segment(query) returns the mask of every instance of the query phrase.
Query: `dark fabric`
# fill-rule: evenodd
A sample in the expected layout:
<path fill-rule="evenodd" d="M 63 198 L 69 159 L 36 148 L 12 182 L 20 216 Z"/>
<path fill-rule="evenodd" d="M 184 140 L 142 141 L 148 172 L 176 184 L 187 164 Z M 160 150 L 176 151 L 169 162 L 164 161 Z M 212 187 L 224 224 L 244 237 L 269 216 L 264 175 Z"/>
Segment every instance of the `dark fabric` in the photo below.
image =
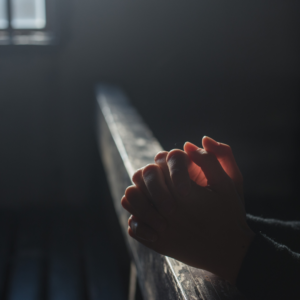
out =
<path fill-rule="evenodd" d="M 237 280 L 237 287 L 248 299 L 258 300 L 262 299 L 266 300 L 271 299 L 300 299 L 300 254 L 294 251 L 299 250 L 300 228 L 300 222 L 286 222 L 268 219 L 264 219 L 248 215 L 247 219 L 249 226 L 257 235 L 249 248 L 240 270 Z"/>
<path fill-rule="evenodd" d="M 250 228 L 256 233 L 261 232 L 263 233 L 272 239 L 277 243 L 285 245 L 291 249 L 292 251 L 300 253 L 300 221 L 283 221 L 272 219 L 266 219 L 250 215 L 247 215 L 247 222 Z"/>

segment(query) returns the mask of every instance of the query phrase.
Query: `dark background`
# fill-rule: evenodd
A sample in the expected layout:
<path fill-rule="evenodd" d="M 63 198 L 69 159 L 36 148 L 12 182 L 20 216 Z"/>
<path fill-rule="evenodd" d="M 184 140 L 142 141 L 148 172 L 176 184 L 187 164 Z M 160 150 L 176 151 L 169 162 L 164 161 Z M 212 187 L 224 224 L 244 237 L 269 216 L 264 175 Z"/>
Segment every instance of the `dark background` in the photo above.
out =
<path fill-rule="evenodd" d="M 299 65 L 299 1 L 173 1 L 65 0 L 57 3 L 57 21 L 59 25 L 59 43 L 55 46 L 0 46 L 0 203 L 2 207 L 49 206 L 71 206 L 78 207 L 99 203 L 107 196 L 107 187 L 98 152 L 94 133 L 95 83 L 103 81 L 120 85 L 127 93 L 165 149 L 181 148 L 186 140 L 199 144 L 204 134 L 231 145 L 245 179 L 245 190 L 249 211 L 266 216 L 280 215 L 284 218 L 297 218 L 299 209 L 298 200 L 299 161 L 297 154 L 298 129 Z"/>
<path fill-rule="evenodd" d="M 115 259 L 122 274 L 124 295 L 128 284 L 129 261 L 112 204 L 95 137 L 95 86 L 99 81 L 121 85 L 165 149 L 181 148 L 186 140 L 199 144 L 204 134 L 231 145 L 245 180 L 245 193 L 248 212 L 266 217 L 279 217 L 283 219 L 300 219 L 300 201 L 298 194 L 299 170 L 298 147 L 299 123 L 298 119 L 299 77 L 299 49 L 300 1 L 239 1 L 165 0 L 161 1 L 119 0 L 56 0 L 57 45 L 48 46 L 0 46 L 0 212 L 10 222 L 7 210 L 18 210 L 18 216 L 29 220 L 39 235 L 18 221 L 16 238 L 11 238 L 11 258 L 23 251 L 17 242 L 28 235 L 32 236 L 33 250 L 35 243 L 50 239 L 39 228 L 40 221 L 46 222 L 45 216 L 49 210 L 54 223 L 46 226 L 46 231 L 54 230 L 57 234 L 49 235 L 51 242 L 45 244 L 44 257 L 50 257 L 42 268 L 47 277 L 52 267 L 49 247 L 56 246 L 68 256 L 73 247 L 68 237 L 88 224 L 95 242 L 100 247 L 96 254 L 95 273 L 100 272 L 99 278 L 118 292 L 113 265 Z M 83 285 L 72 284 L 72 288 L 86 290 L 85 272 L 77 271 Z M 14 282 L 10 268 L 9 259 L 4 282 Z M 81 265 L 85 259 L 77 255 L 71 266 Z M 9 295 L 10 291 L 7 286 L 0 294 Z M 19 259 L 14 257 L 12 266 L 19 265 Z M 70 276 L 59 272 L 62 279 Z M 12 285 L 11 291 L 20 290 Z M 99 248 L 87 243 L 94 250 Z M 63 242 L 54 242 L 57 237 Z M 7 233 L 6 225 L 1 229 Z"/>

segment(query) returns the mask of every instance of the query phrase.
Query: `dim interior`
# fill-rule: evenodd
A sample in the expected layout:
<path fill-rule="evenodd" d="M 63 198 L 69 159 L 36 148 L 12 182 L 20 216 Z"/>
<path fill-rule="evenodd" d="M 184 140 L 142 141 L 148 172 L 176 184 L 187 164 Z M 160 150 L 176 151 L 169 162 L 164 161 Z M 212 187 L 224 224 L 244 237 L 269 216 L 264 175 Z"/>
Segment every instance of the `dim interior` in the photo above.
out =
<path fill-rule="evenodd" d="M 49 299 L 61 299 L 65 292 L 72 299 L 91 299 L 89 293 L 90 273 L 106 281 L 112 290 L 116 279 L 116 299 L 126 299 L 128 290 L 129 257 L 112 202 L 109 187 L 97 145 L 95 129 L 95 86 L 100 82 L 113 83 L 123 89 L 164 149 L 182 148 L 187 140 L 201 146 L 201 138 L 206 135 L 231 145 L 244 179 L 244 186 L 247 212 L 257 215 L 288 220 L 299 218 L 299 204 L 297 200 L 298 167 L 299 51 L 299 2 L 283 1 L 235 1 L 228 3 L 221 1 L 162 1 L 80 0 L 76 1 L 20 0 L 0 0 L 0 154 L 0 202 L 3 227 L 1 236 L 9 246 L 3 250 L 4 266 L 0 275 L 0 293 L 4 299 L 43 299 L 41 295 L 48 295 Z M 59 286 L 71 271 L 69 284 Z M 23 298 L 27 287 L 31 287 L 28 298 Z M 29 281 L 26 287 L 19 284 L 25 278 Z M 109 261 L 113 267 L 107 267 L 104 261 Z M 108 292 L 103 288 L 99 294 Z"/>

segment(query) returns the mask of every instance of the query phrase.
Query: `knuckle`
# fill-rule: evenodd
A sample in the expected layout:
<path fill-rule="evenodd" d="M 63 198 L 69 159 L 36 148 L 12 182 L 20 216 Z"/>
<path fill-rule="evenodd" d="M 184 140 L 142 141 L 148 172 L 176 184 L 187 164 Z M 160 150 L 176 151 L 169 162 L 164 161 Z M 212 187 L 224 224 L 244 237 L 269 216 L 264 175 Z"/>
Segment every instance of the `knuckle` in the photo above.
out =
<path fill-rule="evenodd" d="M 158 162 L 165 161 L 168 154 L 168 152 L 166 151 L 161 151 L 157 153 L 154 159 L 155 162 Z"/>
<path fill-rule="evenodd" d="M 135 182 L 133 183 L 140 182 L 142 178 L 143 168 L 142 169 L 138 169 L 137 172 L 136 170 L 132 177 L 132 181 Z"/>
<path fill-rule="evenodd" d="M 168 154 L 167 159 L 168 163 L 170 160 L 176 160 L 181 159 L 187 155 L 186 153 L 179 149 L 175 149 L 171 150 Z"/>
<path fill-rule="evenodd" d="M 136 186 L 132 185 L 132 186 L 127 187 L 125 191 L 125 196 L 127 199 L 128 200 L 132 197 L 136 195 L 138 191 Z"/>
<path fill-rule="evenodd" d="M 187 165 L 188 161 L 188 155 L 184 152 L 180 150 L 172 150 L 169 154 L 167 158 L 167 163 L 170 168 L 181 168 Z"/>
<path fill-rule="evenodd" d="M 122 206 L 124 206 L 124 205 L 126 202 L 126 198 L 127 197 L 123 196 L 120 201 Z"/>
<path fill-rule="evenodd" d="M 132 208 L 139 216 L 144 217 L 145 217 L 146 214 L 147 216 L 148 206 L 147 202 L 145 202 L 143 196 L 137 191 L 138 192 L 134 192 L 134 194 L 126 198 L 127 201 Z"/>
<path fill-rule="evenodd" d="M 143 175 L 143 177 L 149 174 L 154 174 L 159 170 L 159 166 L 158 166 L 155 164 L 148 164 L 150 165 L 145 166 L 142 173 Z"/>
<path fill-rule="evenodd" d="M 222 146 L 224 152 L 229 154 L 233 153 L 232 152 L 231 146 L 230 146 L 226 144 L 222 144 L 221 146 Z"/>

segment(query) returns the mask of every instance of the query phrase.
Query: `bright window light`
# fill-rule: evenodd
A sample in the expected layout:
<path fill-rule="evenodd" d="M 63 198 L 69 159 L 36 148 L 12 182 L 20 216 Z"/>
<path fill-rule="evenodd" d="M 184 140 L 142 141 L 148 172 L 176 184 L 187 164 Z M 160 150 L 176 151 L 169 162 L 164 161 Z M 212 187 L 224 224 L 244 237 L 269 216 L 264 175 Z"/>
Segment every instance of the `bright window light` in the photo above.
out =
<path fill-rule="evenodd" d="M 6 6 L 6 0 L 0 0 L 0 29 L 6 29 L 8 26 L 7 9 Z"/>
<path fill-rule="evenodd" d="M 41 29 L 45 27 L 46 23 L 45 0 L 11 0 L 12 12 L 12 18 L 11 22 L 12 28 L 17 29 Z M 0 0 L 0 3 L 5 2 L 5 0 Z"/>

